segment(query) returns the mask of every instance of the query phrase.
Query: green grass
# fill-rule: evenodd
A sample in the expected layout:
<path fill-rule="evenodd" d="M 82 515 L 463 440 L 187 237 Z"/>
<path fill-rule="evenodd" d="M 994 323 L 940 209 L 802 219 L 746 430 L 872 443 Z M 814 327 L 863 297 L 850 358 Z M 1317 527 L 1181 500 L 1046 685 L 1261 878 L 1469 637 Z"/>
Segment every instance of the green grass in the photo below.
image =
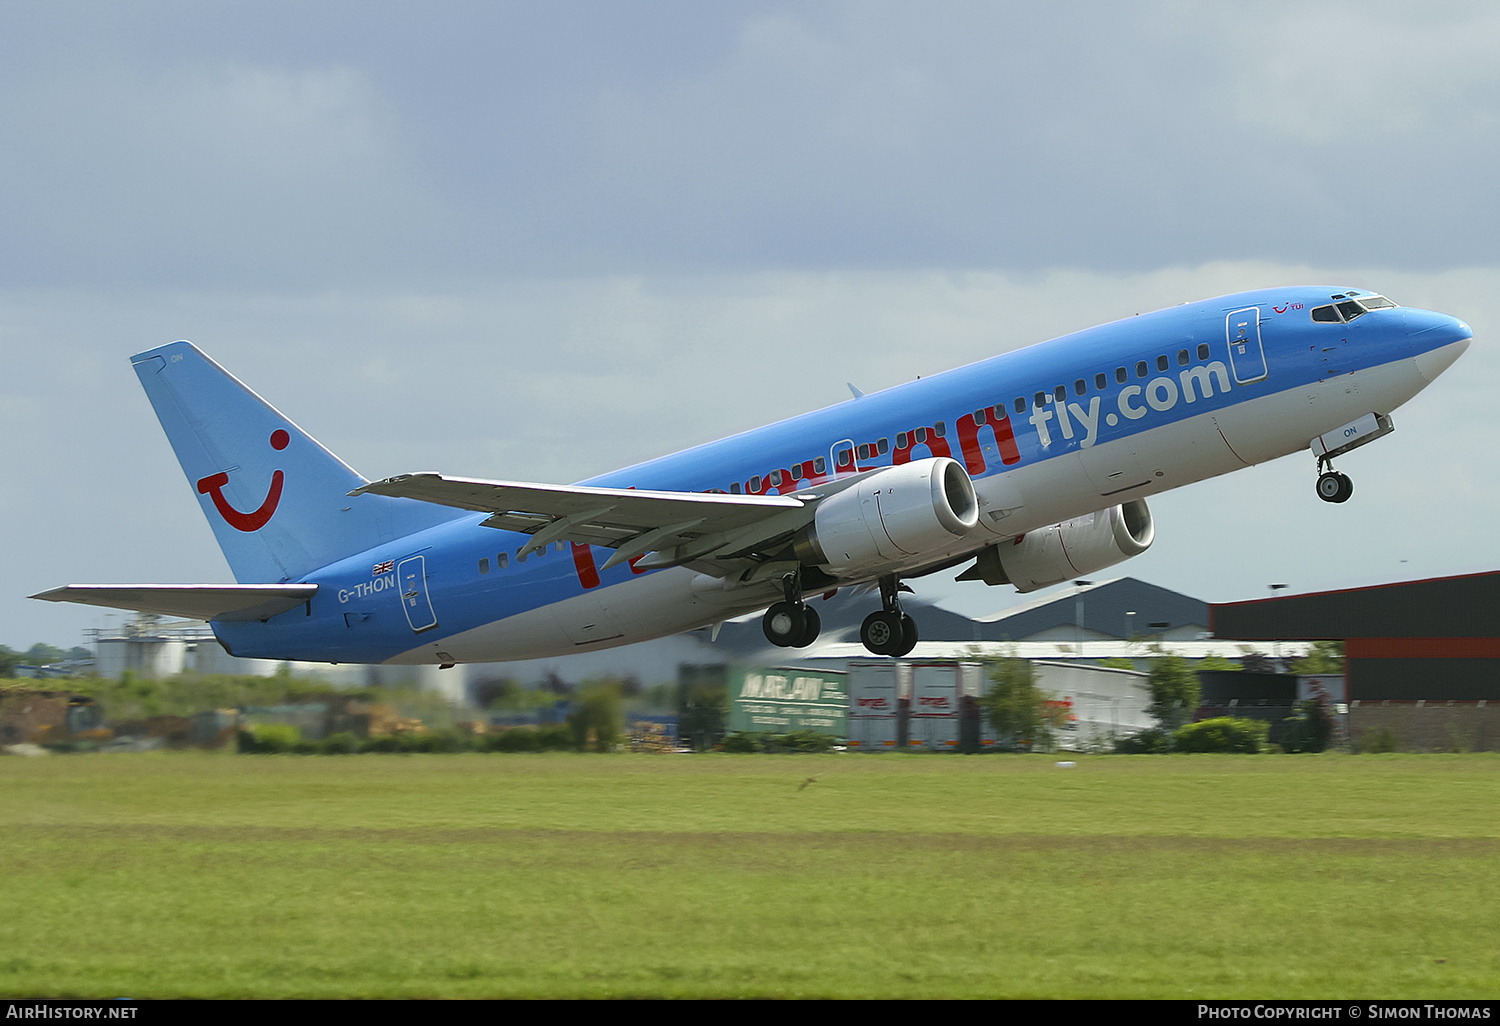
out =
<path fill-rule="evenodd" d="M 1500 990 L 1500 758 L 1489 755 L 1083 757 L 1067 770 L 1043 756 L 259 756 L 154 754 L 0 759 L 0 996 L 171 997 L 837 996 L 842 997 L 1497 998 Z"/>

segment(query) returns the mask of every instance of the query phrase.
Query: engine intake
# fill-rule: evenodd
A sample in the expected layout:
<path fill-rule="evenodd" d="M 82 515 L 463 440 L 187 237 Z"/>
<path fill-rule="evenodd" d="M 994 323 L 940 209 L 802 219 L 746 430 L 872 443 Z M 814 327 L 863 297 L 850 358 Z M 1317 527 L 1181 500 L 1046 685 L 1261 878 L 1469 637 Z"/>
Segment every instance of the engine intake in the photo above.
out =
<path fill-rule="evenodd" d="M 1091 574 L 1144 552 L 1154 541 L 1154 524 L 1144 500 L 1134 501 L 1032 532 L 983 550 L 974 565 L 957 580 L 981 580 L 990 585 L 1012 584 L 1023 593 Z"/>
<path fill-rule="evenodd" d="M 872 472 L 853 485 L 823 501 L 815 513 L 813 522 L 799 532 L 794 543 L 797 556 L 804 563 L 827 566 L 839 575 L 902 562 L 914 556 L 944 548 L 973 529 L 978 523 L 978 503 L 973 484 L 964 468 L 950 457 L 933 457 Z"/>

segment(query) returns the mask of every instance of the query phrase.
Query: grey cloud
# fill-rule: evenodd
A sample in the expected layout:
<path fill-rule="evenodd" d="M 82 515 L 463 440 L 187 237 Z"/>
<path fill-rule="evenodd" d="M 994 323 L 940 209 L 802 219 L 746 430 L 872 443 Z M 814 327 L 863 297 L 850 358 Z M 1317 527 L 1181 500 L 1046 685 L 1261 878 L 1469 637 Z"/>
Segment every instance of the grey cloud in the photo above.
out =
<path fill-rule="evenodd" d="M 0 74 L 0 125 L 7 137 L 0 225 L 17 244 L 0 257 L 0 275 L 11 282 L 360 288 L 517 274 L 696 273 L 709 269 L 1136 267 L 1247 258 L 1439 268 L 1493 261 L 1497 197 L 1485 172 L 1496 160 L 1496 75 L 1487 69 L 1500 24 L 1487 5 L 1345 7 L 1049 4 L 432 5 L 418 17 L 402 5 L 202 7 L 144 3 L 106 29 L 79 30 L 77 6 L 28 7 L 16 38 L 57 60 L 25 56 L 13 41 L 0 54 L 18 61 Z"/>

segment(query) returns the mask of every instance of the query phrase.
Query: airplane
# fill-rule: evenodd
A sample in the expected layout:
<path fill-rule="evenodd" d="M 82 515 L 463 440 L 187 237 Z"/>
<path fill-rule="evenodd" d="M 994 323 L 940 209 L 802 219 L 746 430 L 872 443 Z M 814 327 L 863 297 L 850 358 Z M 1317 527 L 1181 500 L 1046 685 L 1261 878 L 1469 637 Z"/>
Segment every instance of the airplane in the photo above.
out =
<path fill-rule="evenodd" d="M 131 361 L 239 584 L 70 585 L 31 596 L 206 620 L 223 647 L 234 656 L 343 663 L 454 664 L 536 658 L 622 645 L 705 627 L 762 610 L 766 639 L 787 649 L 810 646 L 822 626 L 810 597 L 852 587 L 878 588 L 881 604 L 861 624 L 861 641 L 875 655 L 903 656 L 918 642 L 918 627 L 900 604 L 905 580 L 968 564 L 958 578 L 1029 591 L 1090 575 L 1146 550 L 1156 535 L 1146 497 L 1310 448 L 1319 498 L 1341 504 L 1354 489 L 1332 460 L 1393 431 L 1390 412 L 1420 392 L 1468 348 L 1470 325 L 1449 315 L 1399 306 L 1379 293 L 1346 288 L 1288 287 L 1241 293 L 1120 320 L 876 392 L 817 411 L 570 485 L 485 480 L 422 471 L 369 482 L 192 345 L 182 340 L 133 356 Z"/>

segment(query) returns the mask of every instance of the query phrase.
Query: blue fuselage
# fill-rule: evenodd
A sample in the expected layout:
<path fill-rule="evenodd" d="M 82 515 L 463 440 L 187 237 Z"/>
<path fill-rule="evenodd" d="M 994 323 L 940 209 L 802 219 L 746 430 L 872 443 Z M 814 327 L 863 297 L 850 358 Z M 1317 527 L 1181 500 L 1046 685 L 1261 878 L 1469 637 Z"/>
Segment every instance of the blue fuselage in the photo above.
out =
<path fill-rule="evenodd" d="M 1465 323 L 1441 314 L 1374 303 L 1351 317 L 1312 314 L 1370 294 L 1302 287 L 1259 291 L 1193 303 L 1096 327 L 594 478 L 582 484 L 667 491 L 794 494 L 840 476 L 934 456 L 951 456 L 966 468 L 989 515 L 954 549 L 924 555 L 929 568 L 1040 527 L 1306 448 L 1312 439 L 1369 412 L 1385 414 L 1420 390 L 1458 355 L 1472 334 Z M 485 514 L 465 514 L 326 566 L 304 577 L 321 587 L 310 603 L 262 623 L 215 623 L 216 633 L 236 655 L 348 662 L 445 662 L 513 658 L 644 640 L 763 607 L 771 591 L 726 588 L 686 568 L 641 572 L 628 564 L 600 570 L 609 551 L 560 541 L 520 559 L 529 536 L 480 526 Z M 610 636 L 586 642 L 568 618 L 603 618 L 616 625 Z M 920 573 L 921 561 L 892 572 Z"/>

